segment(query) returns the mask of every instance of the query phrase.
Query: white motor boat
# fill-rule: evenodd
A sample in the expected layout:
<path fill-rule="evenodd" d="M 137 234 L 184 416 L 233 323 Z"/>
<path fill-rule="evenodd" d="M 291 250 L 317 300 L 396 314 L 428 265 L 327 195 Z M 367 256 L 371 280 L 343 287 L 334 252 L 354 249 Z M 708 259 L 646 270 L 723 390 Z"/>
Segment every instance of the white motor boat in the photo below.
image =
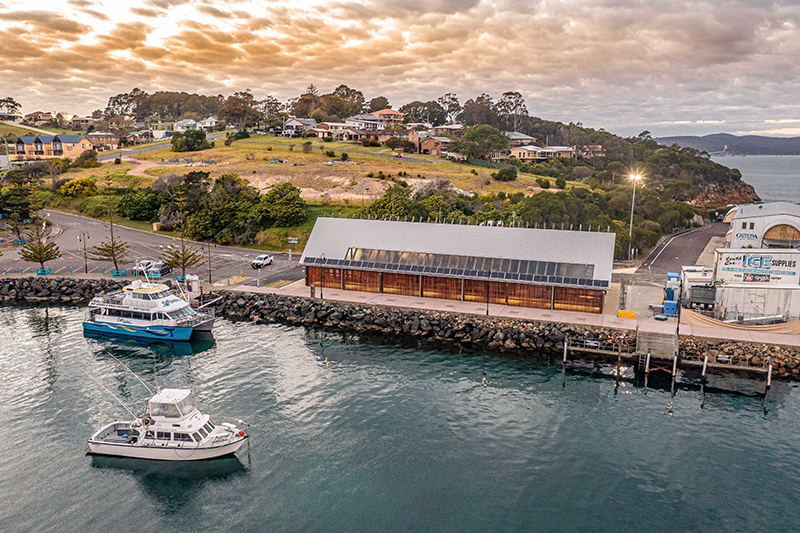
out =
<path fill-rule="evenodd" d="M 89 438 L 86 453 L 93 454 L 168 461 L 192 461 L 216 458 L 235 453 L 248 438 L 244 430 L 231 423 L 214 424 L 208 415 L 204 415 L 197 408 L 189 389 L 163 389 L 150 397 L 142 414 L 128 421 L 116 421 L 106 425 Z"/>

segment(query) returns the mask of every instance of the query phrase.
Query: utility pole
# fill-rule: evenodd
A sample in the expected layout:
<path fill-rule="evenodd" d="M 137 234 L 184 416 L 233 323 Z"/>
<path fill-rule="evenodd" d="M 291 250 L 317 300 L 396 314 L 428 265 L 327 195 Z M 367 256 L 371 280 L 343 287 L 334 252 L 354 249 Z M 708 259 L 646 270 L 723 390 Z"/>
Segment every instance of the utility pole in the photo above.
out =
<path fill-rule="evenodd" d="M 88 265 L 86 247 L 86 241 L 89 240 L 89 232 L 82 232 L 78 235 L 78 239 L 83 245 L 84 257 L 85 269 L 85 273 L 88 274 Z"/>

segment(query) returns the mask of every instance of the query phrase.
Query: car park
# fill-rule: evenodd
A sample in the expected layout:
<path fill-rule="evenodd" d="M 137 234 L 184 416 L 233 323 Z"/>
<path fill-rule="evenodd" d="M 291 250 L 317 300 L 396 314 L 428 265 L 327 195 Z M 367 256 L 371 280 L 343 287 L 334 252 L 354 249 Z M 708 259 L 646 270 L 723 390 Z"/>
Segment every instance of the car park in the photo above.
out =
<path fill-rule="evenodd" d="M 273 264 L 274 258 L 267 254 L 263 254 L 256 257 L 253 261 L 252 259 L 251 265 L 253 269 L 262 269 L 268 265 Z"/>
<path fill-rule="evenodd" d="M 153 265 L 153 261 L 145 259 L 141 260 L 138 260 L 135 265 L 131 270 L 133 275 L 146 275 L 149 268 Z"/>

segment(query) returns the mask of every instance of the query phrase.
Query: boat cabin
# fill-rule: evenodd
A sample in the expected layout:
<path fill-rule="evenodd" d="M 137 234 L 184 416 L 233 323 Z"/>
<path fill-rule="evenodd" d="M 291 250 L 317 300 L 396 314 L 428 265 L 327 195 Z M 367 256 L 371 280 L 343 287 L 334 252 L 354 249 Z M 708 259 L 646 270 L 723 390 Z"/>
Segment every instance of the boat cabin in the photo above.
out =
<path fill-rule="evenodd" d="M 190 390 L 186 389 L 163 389 L 152 396 L 148 401 L 148 409 L 151 417 L 161 417 L 171 419 L 184 419 L 190 417 L 198 411 Z"/>

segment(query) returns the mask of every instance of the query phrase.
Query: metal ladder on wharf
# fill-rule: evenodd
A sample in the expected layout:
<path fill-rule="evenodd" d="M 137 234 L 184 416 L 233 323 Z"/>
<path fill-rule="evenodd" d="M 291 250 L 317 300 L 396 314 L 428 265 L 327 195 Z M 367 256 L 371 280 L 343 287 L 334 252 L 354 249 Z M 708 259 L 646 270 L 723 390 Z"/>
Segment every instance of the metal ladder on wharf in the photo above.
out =
<path fill-rule="evenodd" d="M 654 370 L 663 370 L 671 373 L 674 372 L 674 361 L 679 352 L 678 339 L 676 335 L 672 333 L 652 332 L 645 332 L 638 329 L 636 337 L 637 343 L 636 353 L 638 354 L 638 370 L 647 372 L 651 371 L 650 364 L 655 361 L 663 362 L 668 362 L 669 367 L 659 366 L 652 369 Z"/>

